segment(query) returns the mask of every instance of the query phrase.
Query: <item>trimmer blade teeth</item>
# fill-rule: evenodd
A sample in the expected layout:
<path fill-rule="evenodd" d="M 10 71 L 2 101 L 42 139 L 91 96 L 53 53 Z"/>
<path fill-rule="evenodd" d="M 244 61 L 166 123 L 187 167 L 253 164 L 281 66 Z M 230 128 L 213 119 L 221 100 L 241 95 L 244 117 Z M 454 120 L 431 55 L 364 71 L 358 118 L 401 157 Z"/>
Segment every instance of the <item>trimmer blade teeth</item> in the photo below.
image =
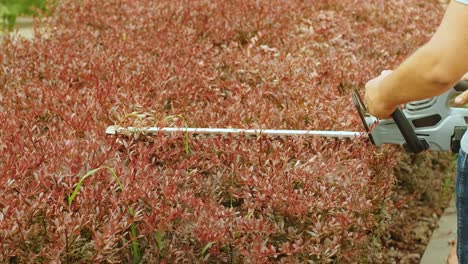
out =
<path fill-rule="evenodd" d="M 111 135 L 116 135 L 117 133 L 117 127 L 115 126 L 108 126 L 106 129 L 106 134 Z"/>

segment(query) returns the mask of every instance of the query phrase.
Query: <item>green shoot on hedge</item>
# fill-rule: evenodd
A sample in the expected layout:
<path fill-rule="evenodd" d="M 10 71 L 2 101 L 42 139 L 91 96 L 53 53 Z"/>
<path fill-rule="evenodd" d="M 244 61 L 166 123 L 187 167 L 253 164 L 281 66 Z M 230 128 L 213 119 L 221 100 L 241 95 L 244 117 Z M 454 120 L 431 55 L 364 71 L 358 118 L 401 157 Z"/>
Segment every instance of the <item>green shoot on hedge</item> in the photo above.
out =
<path fill-rule="evenodd" d="M 123 185 L 117 175 L 114 169 L 104 166 L 89 171 L 84 175 L 80 179 L 78 183 L 75 187 L 72 193 L 68 199 L 69 206 L 71 205 L 85 179 L 92 176 L 97 172 L 102 169 L 107 169 L 111 174 L 118 184 L 120 189 L 123 190 Z M 141 258 L 138 241 L 137 240 L 137 233 L 136 224 L 132 223 L 130 227 L 131 231 L 132 251 L 133 258 L 135 263 L 139 263 Z M 132 217 L 136 214 L 131 206 L 129 209 L 129 213 Z"/>

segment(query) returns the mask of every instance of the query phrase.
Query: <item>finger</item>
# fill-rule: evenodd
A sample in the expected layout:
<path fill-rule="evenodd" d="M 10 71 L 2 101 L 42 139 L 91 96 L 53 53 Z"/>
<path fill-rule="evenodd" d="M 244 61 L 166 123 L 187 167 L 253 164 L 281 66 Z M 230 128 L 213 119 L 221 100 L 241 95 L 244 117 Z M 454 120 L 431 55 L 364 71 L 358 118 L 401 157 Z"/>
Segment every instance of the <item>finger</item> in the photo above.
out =
<path fill-rule="evenodd" d="M 390 74 L 391 72 L 392 74 L 392 70 L 383 70 L 380 75 L 382 76 L 386 76 Z"/>
<path fill-rule="evenodd" d="M 468 102 L 468 91 L 466 91 L 456 97 L 454 101 L 455 104 L 458 105 L 462 105 Z"/>
<path fill-rule="evenodd" d="M 467 81 L 468 81 L 468 73 L 467 73 L 460 79 Z"/>

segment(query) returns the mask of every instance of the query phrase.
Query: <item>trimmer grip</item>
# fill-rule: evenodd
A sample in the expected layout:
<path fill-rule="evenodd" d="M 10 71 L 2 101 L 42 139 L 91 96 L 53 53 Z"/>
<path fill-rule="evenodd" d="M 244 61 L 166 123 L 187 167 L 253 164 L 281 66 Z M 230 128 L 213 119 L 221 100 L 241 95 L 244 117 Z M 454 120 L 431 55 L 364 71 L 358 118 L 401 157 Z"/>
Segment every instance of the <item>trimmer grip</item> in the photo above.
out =
<path fill-rule="evenodd" d="M 463 92 L 467 90 L 468 90 L 468 81 L 467 81 L 462 80 L 458 82 L 454 87 L 455 90 L 459 92 Z"/>
<path fill-rule="evenodd" d="M 415 132 L 413 128 L 401 110 L 398 108 L 393 112 L 392 117 L 394 120 L 406 142 L 405 146 L 408 151 L 414 153 L 418 153 L 428 149 L 429 147 L 426 141 L 418 139 Z"/>

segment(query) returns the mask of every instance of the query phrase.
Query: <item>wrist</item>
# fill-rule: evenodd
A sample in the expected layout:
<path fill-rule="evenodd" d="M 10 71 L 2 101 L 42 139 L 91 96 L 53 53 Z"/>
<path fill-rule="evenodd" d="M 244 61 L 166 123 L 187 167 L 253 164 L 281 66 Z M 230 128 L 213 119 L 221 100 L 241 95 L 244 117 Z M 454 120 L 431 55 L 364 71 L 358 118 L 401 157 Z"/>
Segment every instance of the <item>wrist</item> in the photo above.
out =
<path fill-rule="evenodd" d="M 402 102 L 397 97 L 401 92 L 394 91 L 396 87 L 398 87 L 397 83 L 398 83 L 397 77 L 394 73 L 386 76 L 381 80 L 379 89 L 376 89 L 376 98 L 381 104 L 383 108 L 393 112 Z"/>
<path fill-rule="evenodd" d="M 388 80 L 390 76 L 386 76 L 380 78 L 373 82 L 369 85 L 369 103 L 370 101 L 369 109 L 369 113 L 378 118 L 382 119 L 386 119 L 390 118 L 393 113 L 398 106 L 398 103 L 394 102 L 395 97 L 391 91 L 394 87 L 391 86 L 391 81 Z"/>

